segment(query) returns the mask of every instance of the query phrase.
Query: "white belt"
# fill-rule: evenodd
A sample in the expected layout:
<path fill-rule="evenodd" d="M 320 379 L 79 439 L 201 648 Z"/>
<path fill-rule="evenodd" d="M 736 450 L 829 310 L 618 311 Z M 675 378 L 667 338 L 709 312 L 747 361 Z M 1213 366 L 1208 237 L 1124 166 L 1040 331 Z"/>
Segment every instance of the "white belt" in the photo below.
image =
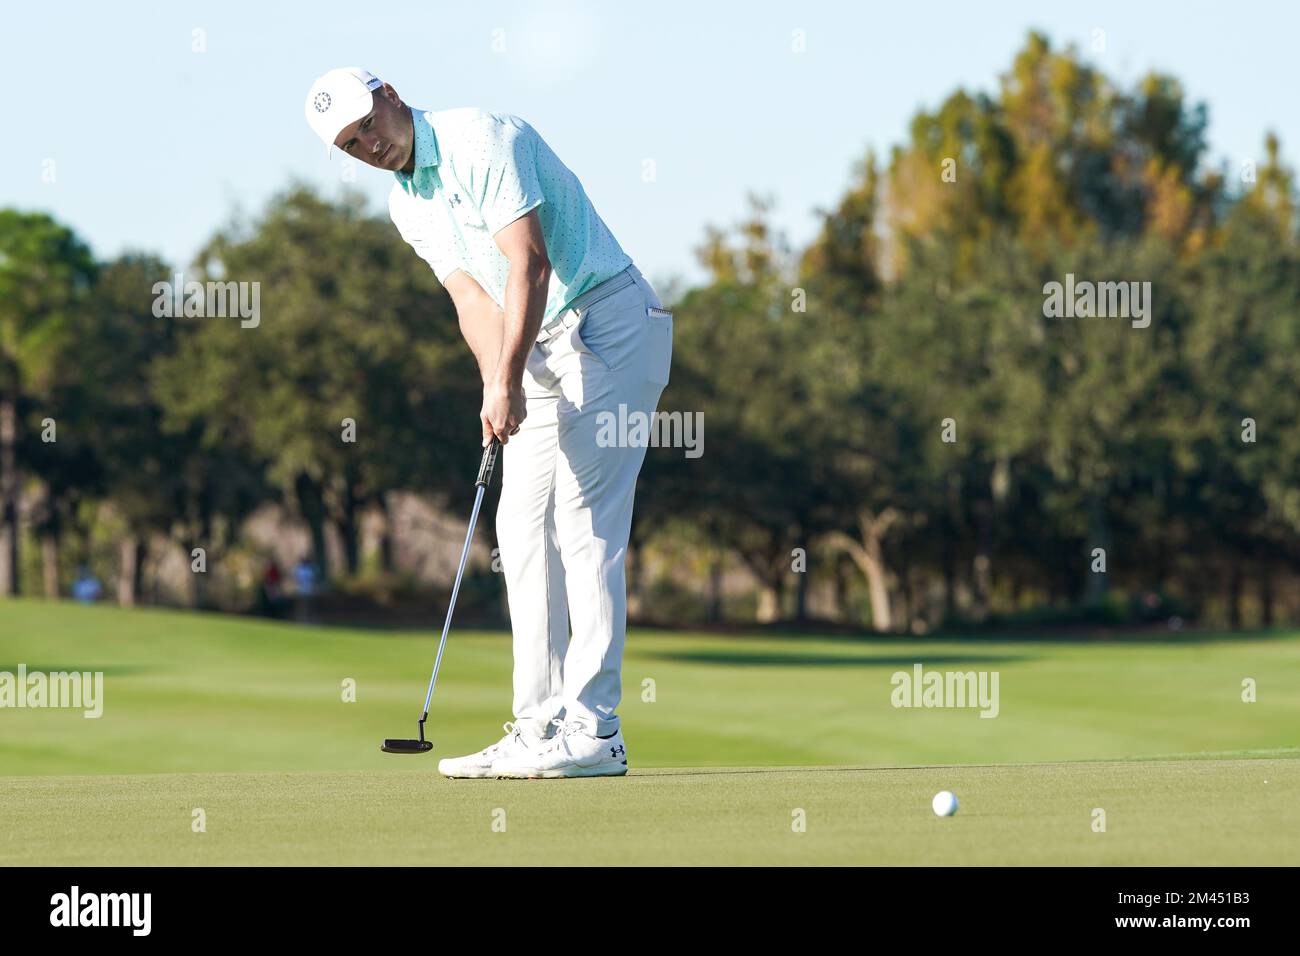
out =
<path fill-rule="evenodd" d="M 571 307 L 565 309 L 560 315 L 558 319 L 540 332 L 536 340 L 537 345 L 546 345 L 574 326 L 579 322 L 581 317 L 578 310 Z"/>

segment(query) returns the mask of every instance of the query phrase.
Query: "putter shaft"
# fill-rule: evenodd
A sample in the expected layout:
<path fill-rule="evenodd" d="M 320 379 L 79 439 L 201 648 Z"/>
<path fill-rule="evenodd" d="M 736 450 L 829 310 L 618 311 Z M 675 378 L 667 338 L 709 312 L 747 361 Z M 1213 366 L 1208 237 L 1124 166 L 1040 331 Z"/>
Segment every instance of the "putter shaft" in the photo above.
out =
<path fill-rule="evenodd" d="M 490 482 L 499 444 L 495 437 L 485 449 L 476 481 L 476 496 L 453 587 L 431 678 L 429 683 L 420 724 L 422 730 L 424 721 L 427 717 L 456 602 L 486 487 Z"/>

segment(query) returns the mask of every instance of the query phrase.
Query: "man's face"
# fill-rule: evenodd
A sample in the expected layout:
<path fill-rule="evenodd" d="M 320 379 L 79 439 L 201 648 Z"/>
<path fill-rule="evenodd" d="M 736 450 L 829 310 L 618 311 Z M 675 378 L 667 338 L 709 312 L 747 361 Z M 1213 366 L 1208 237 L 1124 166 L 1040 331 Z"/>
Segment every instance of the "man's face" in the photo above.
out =
<path fill-rule="evenodd" d="M 394 89 L 385 83 L 381 88 L 372 93 L 373 106 L 370 113 L 343 129 L 335 139 L 335 146 L 347 154 L 377 168 L 393 171 L 409 168 L 413 163 L 414 137 L 410 113 Z"/>

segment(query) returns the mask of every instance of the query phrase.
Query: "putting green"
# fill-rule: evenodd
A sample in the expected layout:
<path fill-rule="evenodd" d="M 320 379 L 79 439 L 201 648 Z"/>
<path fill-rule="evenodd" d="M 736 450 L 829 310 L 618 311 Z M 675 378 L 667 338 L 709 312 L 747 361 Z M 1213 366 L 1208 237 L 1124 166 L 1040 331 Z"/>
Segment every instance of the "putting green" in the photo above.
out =
<path fill-rule="evenodd" d="M 843 768 L 646 770 L 621 779 L 557 781 L 450 781 L 425 773 L 189 774 L 12 778 L 1 780 L 0 865 L 202 865 L 257 864 L 349 865 L 900 864 L 1244 865 L 1300 863 L 1294 836 L 1300 829 L 1300 759 L 1227 759 L 1223 760 L 898 769 Z M 963 806 L 953 818 L 935 818 L 928 804 L 933 793 L 946 787 L 958 792 Z M 1105 832 L 1093 831 L 1097 808 L 1105 811 Z M 195 810 L 202 809 L 205 832 L 194 832 Z"/>
<path fill-rule="evenodd" d="M 435 775 L 436 756 L 471 751 L 496 738 L 509 713 L 510 643 L 501 632 L 453 632 L 430 720 L 435 756 L 399 758 L 378 752 L 382 737 L 412 735 L 437 635 L 309 628 L 213 615 L 8 600 L 0 604 L 0 672 L 103 671 L 103 716 L 92 720 L 73 709 L 0 708 L 0 863 L 748 863 L 1300 863 L 1300 639 L 1294 633 L 1114 639 L 1105 642 L 716 636 L 635 630 L 629 637 L 622 714 L 633 774 L 618 781 L 444 781 Z M 926 671 L 998 674 L 997 717 L 981 718 L 978 708 L 895 707 L 893 677 L 919 665 Z M 962 809 L 952 820 L 933 817 L 928 800 L 940 788 L 957 792 Z M 190 831 L 195 808 L 205 811 L 207 832 Z M 1106 812 L 1106 832 L 1091 829 L 1096 808 Z M 1254 683 L 1256 701 L 1243 701 L 1243 682 Z"/>

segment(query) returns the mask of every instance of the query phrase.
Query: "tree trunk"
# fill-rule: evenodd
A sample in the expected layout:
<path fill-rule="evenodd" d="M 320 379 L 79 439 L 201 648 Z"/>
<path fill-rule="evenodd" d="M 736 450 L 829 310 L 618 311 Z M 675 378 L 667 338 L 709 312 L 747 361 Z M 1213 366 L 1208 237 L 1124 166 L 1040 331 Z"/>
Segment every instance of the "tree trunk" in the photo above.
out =
<path fill-rule="evenodd" d="M 766 547 L 756 547 L 740 552 L 746 566 L 759 582 L 759 597 L 755 617 L 757 623 L 771 623 L 780 619 L 782 614 L 782 590 L 786 576 L 790 571 L 788 546 L 773 539 L 768 541 Z"/>
<path fill-rule="evenodd" d="M 1262 623 L 1263 627 L 1272 627 L 1275 621 L 1274 604 L 1275 599 L 1272 576 L 1272 569 L 1266 565 L 1262 569 L 1260 583 L 1260 596 Z"/>
<path fill-rule="evenodd" d="M 1110 526 L 1104 499 L 1098 491 L 1090 497 L 1088 508 L 1088 539 L 1086 559 L 1088 576 L 1085 591 L 1085 603 L 1089 605 L 1099 604 L 1103 601 L 1108 591 L 1108 577 L 1110 570 L 1111 553 L 1110 540 Z M 1096 548 L 1104 548 L 1107 572 L 1103 573 L 1092 570 L 1093 552 Z"/>
<path fill-rule="evenodd" d="M 190 608 L 197 609 L 202 607 L 205 591 L 203 584 L 206 577 L 206 572 L 198 572 L 193 570 L 194 557 L 193 553 L 195 548 L 203 546 L 192 540 L 188 542 L 182 541 L 181 546 L 184 551 L 185 566 L 189 569 L 190 591 Z"/>
<path fill-rule="evenodd" d="M 191 594 L 191 606 L 195 609 L 206 608 L 209 589 L 207 583 L 209 574 L 213 569 L 213 564 L 216 551 L 213 544 L 213 528 L 211 515 L 204 512 L 197 519 L 197 536 L 185 545 L 185 562 L 191 570 L 190 577 L 192 585 Z M 202 571 L 194 571 L 194 550 L 203 548 L 204 558 Z"/>
<path fill-rule="evenodd" d="M 16 596 L 20 592 L 19 569 L 19 529 L 18 525 L 20 484 L 17 472 L 16 446 L 17 442 L 17 417 L 16 398 L 7 394 L 0 397 L 0 596 Z"/>
<path fill-rule="evenodd" d="M 321 582 L 329 579 L 329 566 L 325 532 L 325 511 L 321 485 L 302 472 L 295 480 L 295 491 L 301 516 L 308 525 L 312 542 L 312 556 L 313 562 L 318 570 Z"/>
<path fill-rule="evenodd" d="M 770 581 L 762 583 L 756 615 L 756 621 L 763 624 L 776 622 L 780 617 L 780 587 L 779 582 L 774 585 Z"/>
<path fill-rule="evenodd" d="M 42 534 L 41 545 L 44 595 L 48 599 L 57 599 L 60 593 L 59 586 L 59 540 L 57 532 L 48 530 Z"/>
<path fill-rule="evenodd" d="M 916 605 L 913 585 L 910 555 L 905 547 L 900 547 L 899 552 L 898 592 L 899 596 L 899 617 L 904 629 L 910 629 L 912 623 L 916 616 Z"/>
<path fill-rule="evenodd" d="M 828 541 L 848 554 L 867 580 L 872 618 L 872 625 L 875 630 L 885 632 L 892 630 L 894 625 L 889 598 L 886 567 L 883 557 L 883 538 L 888 528 L 899 515 L 894 509 L 890 508 L 875 516 L 864 510 L 858 513 L 859 540 L 841 532 L 834 532 L 828 536 Z"/>
<path fill-rule="evenodd" d="M 118 604 L 123 607 L 132 607 L 136 605 L 139 592 L 144 552 L 144 546 L 139 536 L 130 533 L 119 542 Z"/>
<path fill-rule="evenodd" d="M 984 620 L 989 614 L 992 588 L 991 557 L 993 531 L 992 504 L 979 511 L 976 552 L 971 565 L 973 598 L 973 615 L 978 622 Z"/>
<path fill-rule="evenodd" d="M 379 543 L 381 568 L 385 575 L 393 574 L 396 570 L 395 551 L 395 530 L 391 506 L 389 500 L 389 494 L 380 494 L 379 505 L 383 520 Z"/>
<path fill-rule="evenodd" d="M 351 576 L 357 575 L 359 570 L 360 551 L 359 528 L 355 512 L 350 507 L 348 517 L 338 523 L 338 529 L 343 548 L 346 572 Z"/>
<path fill-rule="evenodd" d="M 800 623 L 807 621 L 807 606 L 809 583 L 809 573 L 807 569 L 796 576 L 795 610 L 795 620 Z"/>
<path fill-rule="evenodd" d="M 835 565 L 834 590 L 834 616 L 836 621 L 843 623 L 849 621 L 848 602 L 848 580 L 847 567 L 841 560 L 836 560 Z"/>
<path fill-rule="evenodd" d="M 956 618 L 956 601 L 957 577 L 955 551 L 956 547 L 955 534 L 949 538 L 948 545 L 944 550 L 942 557 L 944 596 L 944 608 L 945 622 L 953 622 Z"/>
<path fill-rule="evenodd" d="M 996 541 L 995 534 L 997 520 L 1002 513 L 1010 492 L 1011 482 L 1010 460 L 999 457 L 991 467 L 989 483 L 990 495 L 987 507 L 979 510 L 977 550 L 973 565 L 973 578 L 975 601 L 975 616 L 980 620 L 987 618 L 992 609 L 992 557 Z"/>
<path fill-rule="evenodd" d="M 960 584 L 959 556 L 962 539 L 961 531 L 963 509 L 961 472 L 951 474 L 946 487 L 947 504 L 943 524 L 945 545 L 942 558 L 944 580 L 945 622 L 956 622 L 958 615 L 958 600 Z"/>
<path fill-rule="evenodd" d="M 1229 582 L 1228 602 L 1229 624 L 1231 629 L 1236 630 L 1241 627 L 1241 603 L 1243 584 L 1243 575 L 1239 561 L 1234 563 Z"/>
<path fill-rule="evenodd" d="M 724 567 L 723 554 L 715 551 L 710 560 L 709 569 L 708 592 L 708 619 L 710 623 L 719 623 L 722 618 L 722 590 Z"/>
<path fill-rule="evenodd" d="M 341 517 L 337 524 L 343 549 L 345 565 L 348 575 L 354 577 L 359 573 L 360 557 L 360 515 L 361 503 L 355 492 L 355 483 L 348 477 L 342 483 Z"/>
<path fill-rule="evenodd" d="M 867 556 L 860 566 L 867 579 L 871 606 L 873 628 L 878 631 L 887 632 L 893 630 L 893 620 L 889 601 L 886 571 L 880 552 L 878 541 L 873 541 L 866 551 Z"/>

